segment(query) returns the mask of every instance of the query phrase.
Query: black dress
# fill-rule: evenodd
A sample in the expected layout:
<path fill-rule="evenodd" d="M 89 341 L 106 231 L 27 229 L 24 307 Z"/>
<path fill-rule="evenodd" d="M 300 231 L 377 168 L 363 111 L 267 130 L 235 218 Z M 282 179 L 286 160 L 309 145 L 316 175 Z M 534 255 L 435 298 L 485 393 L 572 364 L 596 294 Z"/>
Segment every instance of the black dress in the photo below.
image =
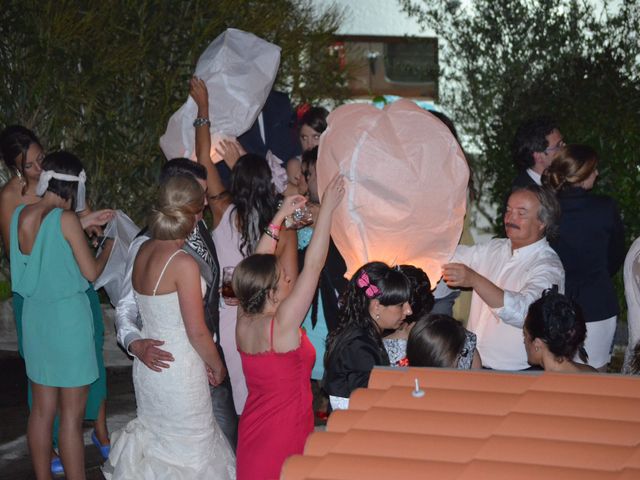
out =
<path fill-rule="evenodd" d="M 375 337 L 369 331 L 356 327 L 346 327 L 335 340 L 335 345 L 325 360 L 324 388 L 329 395 L 338 397 L 349 398 L 354 389 L 367 387 L 371 372 L 375 366 L 390 366 L 388 355 L 379 336 Z"/>

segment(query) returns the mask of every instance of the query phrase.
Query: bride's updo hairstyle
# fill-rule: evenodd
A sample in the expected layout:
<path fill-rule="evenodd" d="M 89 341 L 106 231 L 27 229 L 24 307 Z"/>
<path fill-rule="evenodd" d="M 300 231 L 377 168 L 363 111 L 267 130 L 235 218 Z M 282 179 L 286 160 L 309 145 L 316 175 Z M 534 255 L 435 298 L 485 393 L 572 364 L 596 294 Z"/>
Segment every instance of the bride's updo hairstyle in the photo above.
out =
<path fill-rule="evenodd" d="M 190 175 L 178 175 L 170 178 L 160 186 L 155 204 L 149 219 L 149 231 L 152 238 L 159 240 L 174 240 L 187 238 L 193 229 L 196 222 L 196 217 L 204 208 L 204 190 L 194 177 Z"/>
<path fill-rule="evenodd" d="M 557 192 L 565 188 L 579 185 L 591 175 L 597 166 L 598 160 L 596 151 L 591 147 L 584 145 L 571 144 L 562 148 L 557 156 L 543 174 L 542 179 L 543 185 L 547 186 Z"/>
<path fill-rule="evenodd" d="M 277 289 L 279 278 L 279 270 L 276 256 L 271 254 L 254 254 L 244 259 L 235 267 L 232 281 L 232 285 L 234 293 L 244 311 L 250 314 L 255 314 L 263 311 L 269 292 Z"/>

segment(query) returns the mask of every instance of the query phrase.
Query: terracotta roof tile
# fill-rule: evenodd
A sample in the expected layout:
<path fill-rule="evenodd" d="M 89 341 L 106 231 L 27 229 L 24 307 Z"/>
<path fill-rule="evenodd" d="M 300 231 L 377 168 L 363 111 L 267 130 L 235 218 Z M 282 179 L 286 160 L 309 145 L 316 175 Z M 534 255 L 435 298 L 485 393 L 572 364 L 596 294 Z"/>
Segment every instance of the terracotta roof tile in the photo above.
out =
<path fill-rule="evenodd" d="M 309 437 L 303 456 L 293 456 L 284 464 L 282 479 L 326 479 L 377 478 L 502 479 L 554 478 L 588 480 L 586 479 L 640 479 L 640 378 L 612 375 L 581 374 L 515 373 L 437 369 L 395 369 L 375 368 L 367 389 L 356 390 L 351 397 L 349 410 L 333 412 L 329 420 L 326 432 L 316 432 Z M 412 396 L 416 378 L 426 394 L 420 398 Z"/>

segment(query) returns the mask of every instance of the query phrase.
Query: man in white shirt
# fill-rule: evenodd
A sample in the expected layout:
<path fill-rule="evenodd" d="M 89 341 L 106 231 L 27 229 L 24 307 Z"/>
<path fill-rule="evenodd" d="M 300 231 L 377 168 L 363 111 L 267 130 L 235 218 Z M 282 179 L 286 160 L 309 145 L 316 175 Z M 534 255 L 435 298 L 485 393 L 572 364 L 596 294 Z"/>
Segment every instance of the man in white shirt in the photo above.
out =
<path fill-rule="evenodd" d="M 541 185 L 541 175 L 556 157 L 561 149 L 565 144 L 562 135 L 554 121 L 548 117 L 537 117 L 527 121 L 518 128 L 513 144 L 513 155 L 514 161 L 519 170 L 519 173 L 512 182 L 512 188 L 530 185 Z"/>
<path fill-rule="evenodd" d="M 484 366 L 494 369 L 507 370 L 521 370 L 529 368 L 523 341 L 523 324 L 529 305 L 540 297 L 543 291 L 557 284 L 561 292 L 564 288 L 564 270 L 560 259 L 548 243 L 546 237 L 554 234 L 557 228 L 556 223 L 559 216 L 559 206 L 553 193 L 535 185 L 516 189 L 509 197 L 504 220 L 507 239 L 493 239 L 486 243 L 473 246 L 458 246 L 450 264 L 443 265 L 443 278 L 450 287 L 473 288 L 473 293 L 468 328 L 477 335 L 477 345 Z"/>

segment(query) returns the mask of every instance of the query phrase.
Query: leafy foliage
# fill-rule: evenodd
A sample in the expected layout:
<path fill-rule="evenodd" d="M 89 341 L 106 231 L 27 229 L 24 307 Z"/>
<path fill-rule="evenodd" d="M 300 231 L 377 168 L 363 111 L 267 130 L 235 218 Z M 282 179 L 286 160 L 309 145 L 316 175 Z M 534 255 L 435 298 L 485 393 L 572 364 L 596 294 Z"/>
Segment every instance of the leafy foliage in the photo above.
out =
<path fill-rule="evenodd" d="M 0 11 L 0 85 L 0 127 L 13 123 L 23 124 L 36 132 L 48 149 L 65 148 L 75 152 L 87 166 L 91 204 L 98 207 L 122 208 L 138 222 L 143 222 L 163 158 L 158 142 L 170 116 L 186 99 L 189 79 L 199 55 L 214 38 L 230 26 L 249 31 L 282 47 L 281 65 L 275 88 L 289 92 L 294 102 L 313 102 L 321 98 L 341 102 L 347 97 L 346 74 L 329 51 L 342 13 L 334 7 L 322 12 L 315 11 L 310 0 L 231 0 L 170 2 L 161 0 L 124 0 L 119 2 L 47 0 L 8 0 Z"/>
<path fill-rule="evenodd" d="M 603 2 L 608 9 L 595 9 L 593 2 L 570 0 L 480 0 L 464 3 L 448 0 L 399 0 L 402 8 L 436 32 L 441 43 L 441 99 L 468 140 L 467 150 L 475 153 L 472 159 L 480 212 L 486 216 L 497 233 L 502 233 L 501 221 L 486 204 L 501 205 L 516 171 L 511 159 L 511 143 L 518 125 L 525 119 L 542 114 L 552 115 L 558 122 L 565 137 L 570 142 L 589 144 L 599 151 L 601 159 L 596 190 L 614 197 L 620 205 L 629 241 L 640 234 L 640 210 L 638 206 L 640 183 L 640 69 L 640 2 L 633 0 L 622 2 Z"/>

